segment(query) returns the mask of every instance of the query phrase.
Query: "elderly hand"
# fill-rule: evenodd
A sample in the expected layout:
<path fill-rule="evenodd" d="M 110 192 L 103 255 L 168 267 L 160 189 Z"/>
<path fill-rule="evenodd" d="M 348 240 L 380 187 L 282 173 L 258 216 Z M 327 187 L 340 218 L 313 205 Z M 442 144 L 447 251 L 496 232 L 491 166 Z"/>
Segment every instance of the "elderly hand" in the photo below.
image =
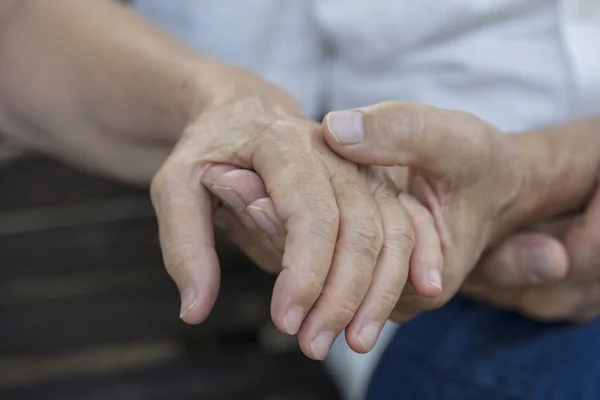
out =
<path fill-rule="evenodd" d="M 600 316 L 600 189 L 597 190 L 584 215 L 578 217 L 555 221 L 537 226 L 534 231 L 517 234 L 507 239 L 495 249 L 484 257 L 462 288 L 463 293 L 497 306 L 514 310 L 533 318 L 548 321 L 572 321 L 579 322 L 592 320 Z"/>
<path fill-rule="evenodd" d="M 182 296 L 181 316 L 188 323 L 199 323 L 209 314 L 219 289 L 219 268 L 213 242 L 212 207 L 217 193 L 234 208 L 240 204 L 235 192 L 217 182 L 211 183 L 206 173 L 214 163 L 255 171 L 261 176 L 288 233 L 280 273 L 275 287 L 272 312 L 276 325 L 286 332 L 295 333 L 307 317 L 312 331 L 302 335 L 305 351 L 325 348 L 337 330 L 347 325 L 359 305 L 349 293 L 367 292 L 375 270 L 391 270 L 395 275 L 382 274 L 387 280 L 401 280 L 408 267 L 412 243 L 404 237 L 410 224 L 403 209 L 354 165 L 333 154 L 324 141 L 318 125 L 303 118 L 297 103 L 280 89 L 247 72 L 195 52 L 116 1 L 81 2 L 58 0 L 51 2 L 7 2 L 0 6 L 0 18 L 7 23 L 1 35 L 0 116 L 2 135 L 23 146 L 35 149 L 83 167 L 128 181 L 147 184 L 177 141 L 175 148 L 153 179 L 151 192 L 158 219 L 165 263 Z M 365 316 L 366 325 L 380 316 Z M 32 74 L 31 67 L 44 65 Z"/>
<path fill-rule="evenodd" d="M 346 338 L 351 348 L 360 353 L 370 351 L 377 341 L 381 329 L 389 317 L 401 294 L 407 279 L 406 262 L 396 262 L 388 255 L 400 250 L 405 257 L 410 257 L 410 269 L 407 273 L 415 291 L 425 297 L 434 297 L 442 291 L 440 270 L 443 264 L 440 239 L 433 218 L 427 209 L 414 199 L 403 193 L 401 189 L 406 187 L 406 170 L 401 168 L 363 168 L 374 190 L 375 198 L 385 218 L 384 223 L 396 230 L 397 235 L 385 236 L 379 263 L 372 276 L 363 276 L 364 283 L 370 283 L 368 291 L 357 290 L 342 293 L 353 307 L 342 311 L 340 321 L 349 321 L 346 330 Z M 256 173 L 225 165 L 215 165 L 206 172 L 205 178 L 213 184 L 209 187 L 215 196 L 223 201 L 214 211 L 214 223 L 228 234 L 229 238 L 265 270 L 278 273 L 281 267 L 281 256 L 285 247 L 286 230 L 278 216 L 261 179 Z M 316 350 L 309 341 L 311 334 L 323 322 L 309 317 L 302 325 L 299 336 L 301 347 L 309 357 L 323 359 L 331 346 L 331 340 Z M 388 213 L 391 205 L 404 207 L 412 225 L 398 225 L 394 223 L 395 213 Z M 214 188 L 225 187 L 237 194 L 241 200 L 238 206 L 231 207 L 221 191 Z M 319 311 L 318 307 L 328 307 L 332 304 L 318 304 L 310 311 L 313 316 Z M 350 266 L 344 266 L 344 274 L 351 274 Z M 336 331 L 332 331 L 336 337 L 340 330 L 339 325 Z M 352 320 L 342 313 L 349 313 Z M 408 252 L 414 242 L 414 250 Z M 336 278 L 328 275 L 328 281 Z M 255 231 L 259 228 L 262 234 Z"/>
<path fill-rule="evenodd" d="M 274 288 L 271 311 L 274 322 L 279 329 L 290 334 L 299 333 L 300 345 L 305 353 L 316 360 L 324 358 L 335 337 L 352 322 L 356 349 L 367 352 L 373 346 L 406 281 L 414 242 L 410 218 L 382 177 L 364 171 L 333 153 L 324 140 L 319 125 L 302 118 L 286 94 L 246 76 L 246 91 L 234 88 L 235 99 L 215 102 L 188 125 L 174 151 L 154 179 L 151 192 L 159 223 L 161 244 L 167 269 L 179 288 L 182 298 L 181 316 L 187 323 L 199 323 L 208 315 L 216 298 L 219 285 L 219 269 L 213 241 L 212 214 L 219 200 L 235 213 L 252 205 L 244 220 L 243 229 L 233 234 L 234 240 L 256 260 L 256 253 L 271 254 L 270 270 L 281 269 Z M 436 252 L 428 251 L 417 270 L 420 293 L 428 296 L 438 296 L 440 287 L 441 249 L 432 218 L 420 225 L 430 232 Z M 255 171 L 262 179 L 280 223 L 270 223 L 263 209 L 246 201 L 227 179 Z M 273 241 L 260 241 L 251 249 L 235 237 L 246 234 L 245 244 L 263 231 L 280 232 L 284 226 L 287 236 L 275 244 L 284 256 L 273 253 Z"/>
<path fill-rule="evenodd" d="M 437 308 L 444 304 L 457 292 L 485 249 L 509 230 L 514 229 L 516 222 L 511 214 L 523 181 L 519 157 L 495 128 L 474 116 L 464 112 L 440 110 L 435 108 L 401 102 L 387 102 L 360 109 L 330 113 L 325 120 L 324 136 L 333 151 L 350 161 L 359 164 L 410 167 L 409 192 L 431 211 L 441 238 L 444 255 L 443 293 L 435 298 L 424 298 L 409 287 L 403 293 L 391 318 L 398 321 L 406 321 L 422 311 Z"/>
<path fill-rule="evenodd" d="M 509 209 L 519 190 L 521 179 L 515 155 L 494 128 L 473 116 L 460 112 L 445 111 L 419 105 L 391 102 L 348 112 L 332 112 L 326 117 L 323 134 L 329 145 L 335 152 L 354 163 L 385 166 L 381 168 L 370 167 L 371 176 L 377 175 L 397 194 L 406 188 L 406 166 L 411 170 L 408 186 L 421 202 L 405 194 L 400 194 L 396 200 L 407 210 L 417 239 L 413 258 L 431 262 L 435 243 L 426 240 L 420 245 L 420 239 L 432 236 L 417 230 L 433 221 L 444 252 L 444 265 L 441 296 L 426 296 L 417 288 L 421 269 L 411 267 L 411 283 L 399 300 L 396 294 L 404 288 L 400 285 L 375 294 L 386 298 L 395 308 L 392 318 L 404 321 L 420 311 L 438 307 L 455 294 L 487 246 L 504 230 L 505 211 Z M 239 231 L 240 221 L 261 209 L 269 222 L 271 239 L 276 253 L 277 247 L 282 245 L 281 227 L 265 193 L 252 193 L 247 188 L 238 190 L 248 192 L 240 214 L 235 218 L 223 212 L 215 214 L 230 231 Z M 359 336 L 352 323 L 347 330 L 347 339 L 352 349 L 361 350 L 353 344 Z M 243 247 L 252 241 L 240 234 L 235 242 Z M 257 262 L 268 263 L 266 255 L 257 255 Z M 421 203 L 426 204 L 431 212 L 422 209 Z M 355 296 L 360 299 L 362 294 L 358 292 Z"/>

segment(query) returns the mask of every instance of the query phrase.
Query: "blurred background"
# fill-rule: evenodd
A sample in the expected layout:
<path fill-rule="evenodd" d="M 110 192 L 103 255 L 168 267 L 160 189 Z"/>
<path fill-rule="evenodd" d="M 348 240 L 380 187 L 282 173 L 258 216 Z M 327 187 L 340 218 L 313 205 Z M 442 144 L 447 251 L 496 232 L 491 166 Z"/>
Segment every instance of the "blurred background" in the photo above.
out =
<path fill-rule="evenodd" d="M 191 328 L 178 319 L 179 297 L 175 287 L 162 266 L 156 223 L 146 190 L 139 190 L 85 174 L 53 161 L 35 156 L 16 156 L 4 150 L 0 164 L 0 352 L 0 400 L 55 399 L 59 400 L 102 399 L 122 400 L 151 399 L 334 399 L 340 398 L 320 363 L 309 360 L 299 352 L 295 339 L 279 334 L 270 322 L 269 309 L 272 278 L 259 270 L 221 237 L 218 242 L 223 271 L 221 293 L 214 312 L 204 324 Z"/>

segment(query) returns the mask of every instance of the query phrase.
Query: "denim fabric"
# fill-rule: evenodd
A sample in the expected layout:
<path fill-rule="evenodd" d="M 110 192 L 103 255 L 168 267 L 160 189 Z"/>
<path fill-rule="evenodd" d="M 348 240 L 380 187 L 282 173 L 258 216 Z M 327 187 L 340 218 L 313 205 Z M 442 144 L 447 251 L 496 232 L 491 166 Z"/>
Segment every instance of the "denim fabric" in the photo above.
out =
<path fill-rule="evenodd" d="M 417 400 L 600 400 L 600 321 L 582 325 L 538 323 L 514 313 L 495 309 L 463 299 L 455 299 L 442 309 L 423 314 L 414 320 L 400 327 L 381 360 L 372 378 L 368 392 L 367 400 L 405 399 Z"/>

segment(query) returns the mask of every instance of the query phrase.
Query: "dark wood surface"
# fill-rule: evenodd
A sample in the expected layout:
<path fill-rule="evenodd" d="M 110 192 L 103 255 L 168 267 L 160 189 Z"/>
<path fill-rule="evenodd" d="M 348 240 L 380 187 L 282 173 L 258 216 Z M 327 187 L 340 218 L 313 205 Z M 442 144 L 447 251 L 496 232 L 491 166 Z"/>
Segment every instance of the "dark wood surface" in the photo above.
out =
<path fill-rule="evenodd" d="M 223 270 L 221 292 L 213 314 L 199 327 L 188 327 L 178 319 L 179 300 L 175 287 L 163 269 L 158 242 L 156 224 L 146 190 L 132 188 L 82 173 L 61 164 L 42 158 L 29 158 L 0 166 L 0 399 L 129 399 L 338 399 L 337 393 L 320 365 L 300 355 L 294 340 L 279 334 L 270 323 L 269 304 L 273 278 L 261 272 L 227 242 L 220 240 L 218 247 Z"/>

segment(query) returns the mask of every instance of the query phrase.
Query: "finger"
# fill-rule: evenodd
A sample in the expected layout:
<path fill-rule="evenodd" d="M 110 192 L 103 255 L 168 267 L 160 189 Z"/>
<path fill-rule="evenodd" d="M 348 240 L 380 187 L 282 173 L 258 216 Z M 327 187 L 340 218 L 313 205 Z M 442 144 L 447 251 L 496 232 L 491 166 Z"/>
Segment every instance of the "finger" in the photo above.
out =
<path fill-rule="evenodd" d="M 202 322 L 209 314 L 216 300 L 219 289 L 220 279 L 219 264 L 214 244 L 211 200 L 209 194 L 200 182 L 202 170 L 181 161 L 176 150 L 154 178 L 151 187 L 151 196 L 158 220 L 160 241 L 166 268 L 178 287 L 181 297 L 181 307 L 180 316 L 186 323 L 195 324 Z"/>
<path fill-rule="evenodd" d="M 453 291 L 446 295 L 446 284 L 444 291 L 438 296 L 431 298 L 424 297 L 418 293 L 410 281 L 408 281 L 405 285 L 400 298 L 397 303 L 390 318 L 396 322 L 406 322 L 423 312 L 440 308 L 448 301 L 454 293 Z"/>
<path fill-rule="evenodd" d="M 597 319 L 600 314 L 600 282 L 596 280 L 592 282 L 588 282 L 585 286 L 581 285 L 585 294 L 584 299 L 579 306 L 573 318 L 574 322 L 589 322 Z"/>
<path fill-rule="evenodd" d="M 279 259 L 282 258 L 285 247 L 286 232 L 283 224 L 277 215 L 273 201 L 269 198 L 261 198 L 251 203 L 247 208 L 247 210 L 254 222 L 267 234 L 270 241 L 274 248 L 279 253 Z"/>
<path fill-rule="evenodd" d="M 589 304 L 589 297 L 585 287 L 569 282 L 561 282 L 553 284 L 528 288 L 496 288 L 484 285 L 465 284 L 461 289 L 461 293 L 473 298 L 487 303 L 497 307 L 516 311 L 532 319 L 551 322 L 570 321 L 578 319 L 582 315 L 581 311 L 586 309 Z"/>
<path fill-rule="evenodd" d="M 533 227 L 531 232 L 542 233 L 554 237 L 562 241 L 565 237 L 568 231 L 576 224 L 580 224 L 583 220 L 583 215 L 578 215 L 569 217 L 551 220 L 552 221 L 546 221 Z"/>
<path fill-rule="evenodd" d="M 517 311 L 520 311 L 522 307 L 522 298 L 528 289 L 522 288 L 497 287 L 471 282 L 465 282 L 460 290 L 461 294 L 471 298 L 494 306 L 499 308 Z"/>
<path fill-rule="evenodd" d="M 434 173 L 446 174 L 448 170 L 462 170 L 472 152 L 473 144 L 481 139 L 481 128 L 484 123 L 476 117 L 464 112 L 444 110 L 417 104 L 395 101 L 390 101 L 354 110 L 336 111 L 327 114 L 324 120 L 323 131 L 325 139 L 334 152 L 351 161 L 360 164 L 387 166 L 397 165 L 414 167 Z"/>
<path fill-rule="evenodd" d="M 285 228 L 275 212 L 273 201 L 267 195 L 262 179 L 253 171 L 218 165 L 208 170 L 203 181 L 207 183 L 209 179 L 213 181 L 209 186 L 209 190 L 235 213 L 242 226 L 246 231 L 255 233 L 252 242 L 255 246 L 259 241 L 271 255 L 272 259 L 280 259 L 284 247 L 285 233 Z"/>
<path fill-rule="evenodd" d="M 573 268 L 572 274 L 574 278 L 587 280 L 598 278 L 600 275 L 600 238 L 600 190 L 597 190 L 594 196 L 590 202 L 583 218 L 580 222 L 572 225 L 565 236 L 565 244 L 568 250 L 572 262 Z"/>
<path fill-rule="evenodd" d="M 285 227 L 276 212 L 274 203 L 268 196 L 264 183 L 261 177 L 253 171 L 238 169 L 234 167 L 226 166 L 228 170 L 223 169 L 217 170 L 215 175 L 208 175 L 217 167 L 221 168 L 222 166 L 215 166 L 204 175 L 213 180 L 210 187 L 216 196 L 239 214 L 240 219 L 247 228 L 253 229 L 258 226 L 264 234 L 268 236 L 275 249 L 279 252 L 283 252 L 285 239 Z"/>
<path fill-rule="evenodd" d="M 585 223 L 590 225 L 595 228 L 596 228 L 596 232 L 600 230 L 599 224 L 600 218 L 600 189 L 597 189 L 585 212 Z"/>
<path fill-rule="evenodd" d="M 331 182 L 334 188 L 340 214 L 346 217 L 341 221 L 333 262 L 321 295 L 307 317 L 301 328 L 299 335 L 299 343 L 305 354 L 314 359 L 323 360 L 329 351 L 334 340 L 351 321 L 367 293 L 383 242 L 383 231 L 380 213 L 366 180 L 358 172 L 356 167 L 345 163 L 337 171 Z"/>
<path fill-rule="evenodd" d="M 384 189 L 380 189 L 375 192 L 375 199 L 379 207 L 380 212 L 383 217 L 383 227 L 384 241 L 368 292 L 346 331 L 347 344 L 356 352 L 363 353 L 370 351 L 375 345 L 383 327 L 393 311 L 404 288 L 409 272 L 415 237 L 409 216 L 394 194 L 387 193 Z"/>
<path fill-rule="evenodd" d="M 414 230 L 415 244 L 411 257 L 410 266 L 410 279 L 414 287 L 419 294 L 426 297 L 435 297 L 442 292 L 443 261 L 442 244 L 433 217 L 429 211 L 414 198 L 405 194 L 399 194 L 399 200 L 410 218 L 409 222 Z"/>
<path fill-rule="evenodd" d="M 281 330 L 290 334 L 296 334 L 302 322 L 319 297 L 330 268 L 337 239 L 340 216 L 335 196 L 330 179 L 330 174 L 318 152 L 325 147 L 321 140 L 319 145 L 319 131 L 315 124 L 302 125 L 308 132 L 298 132 L 298 123 L 291 125 L 282 123 L 273 126 L 261 137 L 261 141 L 256 144 L 252 159 L 253 165 L 258 174 L 262 177 L 279 216 L 286 227 L 287 233 L 281 272 L 278 277 L 275 285 L 271 310 L 274 323 Z"/>
<path fill-rule="evenodd" d="M 569 258 L 565 247 L 559 240 L 547 235 L 538 233 L 525 233 L 515 235 L 506 240 L 484 256 L 469 277 L 469 281 L 496 287 L 517 287 L 546 284 L 564 279 L 569 271 Z"/>
<path fill-rule="evenodd" d="M 261 198 L 268 197 L 264 183 L 258 174 L 250 170 L 242 169 L 230 165 L 218 164 L 210 167 L 203 175 L 202 181 L 215 195 L 232 209 L 237 210 L 245 208 L 247 205 Z"/>
<path fill-rule="evenodd" d="M 585 288 L 572 282 L 562 283 L 535 288 L 525 291 L 521 297 L 519 311 L 527 316 L 538 320 L 555 322 L 570 321 L 574 319 L 583 306 L 587 303 L 586 292 Z"/>
<path fill-rule="evenodd" d="M 253 171 L 245 170 L 229 165 L 220 164 L 213 166 L 207 170 L 203 177 L 203 181 L 216 197 L 231 208 L 240 210 L 241 202 L 245 207 L 249 218 L 270 237 L 272 242 L 279 251 L 283 252 L 285 237 L 285 228 L 281 220 L 276 213 L 275 207 L 272 200 L 268 196 L 264 183 L 261 177 Z"/>
<path fill-rule="evenodd" d="M 265 271 L 273 274 L 281 271 L 281 253 L 272 252 L 267 244 L 257 239 L 257 236 L 247 229 L 239 220 L 233 211 L 223 207 L 219 207 L 215 212 L 213 216 L 214 223 L 222 232 L 226 234 L 228 239 L 235 245 L 258 266 Z"/>

